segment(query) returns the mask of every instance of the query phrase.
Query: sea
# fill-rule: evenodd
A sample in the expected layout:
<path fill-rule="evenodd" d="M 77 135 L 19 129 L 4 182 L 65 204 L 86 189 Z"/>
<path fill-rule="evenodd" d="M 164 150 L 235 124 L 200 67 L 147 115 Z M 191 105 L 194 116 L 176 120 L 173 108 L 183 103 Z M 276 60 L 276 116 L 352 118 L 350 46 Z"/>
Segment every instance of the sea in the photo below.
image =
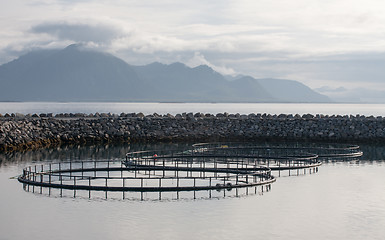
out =
<path fill-rule="evenodd" d="M 183 148 L 193 143 L 175 144 L 167 143 L 135 144 L 119 145 L 75 146 L 63 146 L 24 152 L 0 153 L 0 239 L 64 239 L 147 239 L 151 240 L 164 239 L 170 240 L 217 239 L 300 239 L 346 239 L 351 240 L 372 239 L 385 240 L 385 143 L 370 144 L 358 143 L 364 154 L 359 161 L 350 161 L 324 162 L 315 174 L 281 175 L 274 173 L 277 179 L 271 186 L 271 190 L 248 195 L 219 197 L 212 198 L 156 199 L 145 200 L 104 197 L 75 197 L 71 194 L 63 196 L 40 193 L 38 187 L 35 192 L 25 190 L 17 178 L 25 167 L 63 161 L 96 160 L 123 160 L 126 152 L 140 150 Z M 149 115 L 155 112 L 160 114 L 189 112 L 216 113 L 222 112 L 246 114 L 252 113 L 289 114 L 312 114 L 385 116 L 385 104 L 239 104 L 205 103 L 0 103 L 0 113 L 88 113 L 103 112 L 118 113 L 142 112 Z M 301 142 L 287 144 L 295 144 L 301 147 Z"/>
<path fill-rule="evenodd" d="M 31 114 L 38 113 L 51 113 L 55 114 L 62 113 L 112 113 L 116 114 L 125 113 L 137 113 L 141 112 L 145 114 L 154 114 L 152 113 L 164 114 L 171 113 L 169 114 L 187 113 L 191 112 L 196 113 L 209 113 L 213 114 L 226 112 L 230 113 L 248 114 L 253 113 L 282 114 L 308 114 L 343 115 L 385 116 L 385 104 L 346 104 L 334 103 L 330 104 L 298 103 L 151 103 L 136 103 L 132 102 L 126 103 L 120 103 L 112 102 L 108 103 L 92 102 L 6 102 L 0 102 L 0 114 L 13 113 Z"/>

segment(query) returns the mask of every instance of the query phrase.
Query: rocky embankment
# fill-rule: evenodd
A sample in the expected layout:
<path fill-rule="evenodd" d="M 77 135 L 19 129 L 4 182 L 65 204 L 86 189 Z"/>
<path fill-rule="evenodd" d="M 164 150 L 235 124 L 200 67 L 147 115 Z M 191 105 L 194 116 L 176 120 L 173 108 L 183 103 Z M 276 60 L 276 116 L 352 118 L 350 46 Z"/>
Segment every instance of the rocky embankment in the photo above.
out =
<path fill-rule="evenodd" d="M 303 115 L 287 115 L 251 114 L 247 115 L 220 113 L 215 115 L 196 113 L 186 113 L 174 115 L 161 115 L 155 114 L 146 116 L 141 113 L 121 114 L 97 114 L 36 114 L 32 115 L 12 114 L 0 115 L 0 151 L 9 151 L 31 149 L 60 144 L 74 144 L 108 142 L 137 142 L 160 141 L 216 141 L 223 140 L 227 141 L 244 140 L 287 140 L 310 141 L 353 142 L 363 141 L 368 142 L 379 142 L 385 140 L 385 118 L 381 117 L 349 116 L 328 116 L 307 114 Z"/>

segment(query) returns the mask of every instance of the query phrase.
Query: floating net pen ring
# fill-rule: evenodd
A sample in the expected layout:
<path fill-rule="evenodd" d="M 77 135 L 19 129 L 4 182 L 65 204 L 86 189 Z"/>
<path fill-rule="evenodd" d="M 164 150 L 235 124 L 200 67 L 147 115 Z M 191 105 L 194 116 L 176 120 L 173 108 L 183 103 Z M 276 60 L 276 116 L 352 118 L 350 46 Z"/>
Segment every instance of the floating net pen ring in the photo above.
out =
<path fill-rule="evenodd" d="M 252 187 L 271 183 L 276 180 L 271 174 L 271 169 L 264 167 L 255 168 L 250 166 L 238 169 L 232 168 L 227 169 L 220 166 L 214 168 L 207 164 L 204 168 L 184 167 L 180 166 L 176 167 L 166 164 L 165 166 L 132 164 L 120 167 L 114 165 L 119 163 L 109 162 L 108 167 L 99 165 L 103 162 L 98 161 L 99 167 L 95 168 L 79 168 L 79 163 L 72 163 L 72 169 L 62 167 L 69 163 L 62 163 L 54 164 L 55 170 L 44 171 L 44 167 L 39 168 L 25 169 L 19 179 L 20 182 L 31 185 L 45 187 L 78 190 L 109 191 L 192 191 Z M 82 164 L 94 165 L 96 163 L 91 161 Z M 125 172 L 125 176 L 119 176 L 121 172 Z M 100 173 L 105 173 L 101 177 Z M 107 171 L 109 176 L 105 175 Z M 128 173 L 133 176 L 127 176 Z M 42 168 L 43 171 L 37 170 Z"/>
<path fill-rule="evenodd" d="M 37 165 L 25 168 L 18 179 L 29 192 L 29 186 L 42 188 L 55 189 L 60 189 L 60 194 L 63 189 L 73 190 L 75 196 L 77 190 L 88 190 L 91 197 L 91 191 L 104 191 L 107 198 L 107 192 L 123 192 L 123 197 L 126 192 L 140 193 L 143 201 L 143 193 L 159 192 L 159 200 L 164 192 L 174 193 L 191 192 L 195 193 L 201 191 L 209 191 L 210 195 L 212 190 L 222 191 L 235 189 L 238 197 L 238 189 L 244 188 L 247 194 L 250 187 L 254 187 L 256 192 L 257 186 L 266 186 L 266 189 L 270 189 L 271 184 L 277 180 L 271 173 L 277 171 L 279 176 L 286 171 L 290 177 L 293 170 L 299 175 L 302 168 L 304 175 L 309 168 L 309 173 L 316 172 L 323 161 L 359 158 L 362 154 L 358 146 L 327 147 L 294 147 L 260 146 L 249 144 L 202 143 L 193 145 L 192 149 L 182 150 L 159 150 L 131 152 L 127 153 L 124 160 L 84 161 L 76 161 L 52 163 L 44 165 Z"/>

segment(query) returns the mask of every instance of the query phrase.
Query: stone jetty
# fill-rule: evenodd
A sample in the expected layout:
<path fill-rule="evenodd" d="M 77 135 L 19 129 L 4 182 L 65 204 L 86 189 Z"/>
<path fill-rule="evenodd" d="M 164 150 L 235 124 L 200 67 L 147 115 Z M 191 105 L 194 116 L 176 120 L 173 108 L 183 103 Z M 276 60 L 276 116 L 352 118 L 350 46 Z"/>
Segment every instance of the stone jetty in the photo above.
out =
<path fill-rule="evenodd" d="M 246 141 L 254 140 L 263 141 L 267 140 L 298 141 L 358 142 L 376 142 L 385 141 L 385 118 L 379 117 L 356 115 L 343 116 L 337 115 L 330 116 L 305 114 L 301 115 L 288 115 L 252 114 L 246 115 L 222 113 L 215 114 L 189 113 L 158 115 L 160 114 L 145 115 L 141 113 L 115 114 L 104 113 L 86 114 L 79 113 L 73 114 L 31 114 L 25 115 L 16 113 L 12 114 L 0 115 L 0 151 L 7 151 L 24 150 L 63 144 L 89 144 L 113 142 L 153 142 L 157 141 L 170 142 L 192 141 L 196 142 L 207 141 Z"/>

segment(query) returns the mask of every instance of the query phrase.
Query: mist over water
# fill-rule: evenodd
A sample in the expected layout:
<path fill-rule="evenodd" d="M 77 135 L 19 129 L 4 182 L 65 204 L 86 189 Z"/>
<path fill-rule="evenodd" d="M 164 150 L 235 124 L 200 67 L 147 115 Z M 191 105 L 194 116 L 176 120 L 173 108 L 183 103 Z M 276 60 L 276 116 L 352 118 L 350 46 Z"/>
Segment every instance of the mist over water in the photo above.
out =
<path fill-rule="evenodd" d="M 364 155 L 361 161 L 357 163 L 344 162 L 323 164 L 316 174 L 278 177 L 271 190 L 262 194 L 235 197 L 155 201 L 136 201 L 117 199 L 60 197 L 30 192 L 26 192 L 18 181 L 10 178 L 20 174 L 24 167 L 36 164 L 70 160 L 105 159 L 123 159 L 125 152 L 149 149 L 188 148 L 190 144 L 152 144 L 142 145 L 133 144 L 127 145 L 92 146 L 66 146 L 20 153 L 0 154 L 0 188 L 3 192 L 0 207 L 0 230 L 4 239 L 38 238 L 43 239 L 125 239 L 129 238 L 146 239 L 260 239 L 383 239 L 385 220 L 385 194 L 382 190 L 385 179 L 385 145 L 361 145 Z"/>

